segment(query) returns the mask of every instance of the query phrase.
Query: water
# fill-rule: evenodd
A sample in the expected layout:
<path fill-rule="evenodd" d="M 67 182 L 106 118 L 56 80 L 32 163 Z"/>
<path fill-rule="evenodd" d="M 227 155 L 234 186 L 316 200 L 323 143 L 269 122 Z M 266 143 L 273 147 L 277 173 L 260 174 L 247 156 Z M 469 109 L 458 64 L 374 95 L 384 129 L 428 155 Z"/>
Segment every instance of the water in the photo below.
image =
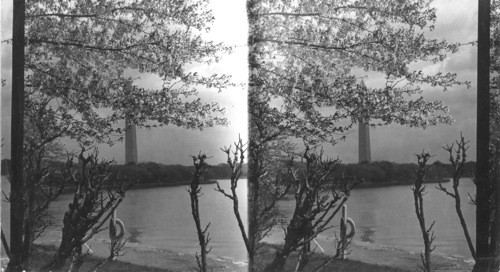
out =
<path fill-rule="evenodd" d="M 184 186 L 133 190 L 129 191 L 124 201 L 118 209 L 117 214 L 125 223 L 129 242 L 144 246 L 149 246 L 191 253 L 200 252 L 194 223 L 191 213 L 189 195 Z M 353 190 L 347 204 L 347 214 L 356 224 L 355 240 L 383 245 L 419 253 L 423 248 L 421 233 L 414 210 L 411 186 L 394 186 L 390 187 L 359 189 Z M 214 190 L 215 185 L 202 185 L 203 194 L 200 199 L 202 225 L 212 222 L 209 231 L 212 238 L 209 245 L 213 247 L 210 255 L 229 257 L 236 261 L 246 261 L 246 251 L 232 209 L 232 202 Z M 454 200 L 435 188 L 435 184 L 427 184 L 428 193 L 424 197 L 425 216 L 428 225 L 435 219 L 436 248 L 434 252 L 471 257 L 454 207 Z M 467 222 L 471 236 L 475 238 L 475 207 L 467 203 L 467 193 L 475 194 L 475 186 L 469 179 L 461 181 L 462 209 Z M 63 194 L 51 207 L 50 211 L 56 219 L 56 226 L 48 232 L 47 237 L 60 236 L 61 222 L 62 217 L 72 196 Z M 242 180 L 238 188 L 240 200 L 240 214 L 245 217 L 247 208 L 246 189 L 246 180 Z M 334 234 L 332 230 L 320 235 L 316 240 L 325 249 L 334 246 Z M 279 202 L 280 209 L 290 218 L 293 211 L 293 200 Z M 269 240 L 278 243 L 282 242 L 282 232 L 280 227 Z M 4 223 L 8 215 L 7 205 L 3 205 L 2 212 Z M 230 183 L 226 180 L 221 180 L 223 187 L 228 188 Z M 4 231 L 8 232 L 8 224 L 2 224 Z M 2 186 L 4 190 L 9 186 L 5 182 Z M 446 188 L 451 188 L 451 182 L 445 184 Z M 340 218 L 335 218 L 334 222 L 337 226 Z M 107 237 L 107 232 L 102 232 L 100 236 Z"/>
<path fill-rule="evenodd" d="M 143 246 L 172 250 L 180 252 L 193 253 L 199 252 L 200 249 L 195 226 L 191 213 L 190 198 L 185 186 L 178 186 L 174 187 L 168 187 L 130 190 L 117 210 L 117 217 L 124 222 L 128 238 L 128 242 Z M 213 248 L 209 255 L 227 257 L 237 261 L 247 262 L 246 251 L 232 208 L 232 201 L 215 191 L 216 184 L 201 185 L 203 194 L 200 198 L 200 210 L 202 227 L 211 222 L 209 229 L 211 240 L 208 246 Z M 46 240 L 60 236 L 63 216 L 72 197 L 69 193 L 57 199 L 51 206 L 49 212 L 56 219 L 55 224 L 47 233 Z M 239 197 L 240 213 L 245 224 L 247 211 L 247 191 L 246 180 L 241 180 L 238 185 L 237 193 Z M 229 180 L 220 180 L 221 187 L 229 191 Z M 107 239 L 108 231 L 104 231 L 97 235 Z M 3 209 L 2 214 L 7 217 L 8 209 Z"/>
<path fill-rule="evenodd" d="M 359 189 L 353 190 L 347 204 L 347 216 L 353 219 L 356 225 L 356 232 L 354 240 L 382 245 L 394 248 L 398 248 L 412 252 L 420 252 L 423 248 L 422 236 L 417 218 L 414 209 L 413 193 L 410 185 L 388 187 Z M 467 257 L 471 257 L 459 220 L 456 214 L 454 200 L 435 188 L 437 184 L 426 184 L 428 193 L 424 197 L 424 210 L 427 227 L 436 219 L 434 228 L 436 239 L 433 244 L 437 246 L 434 252 Z M 475 244 L 475 206 L 468 204 L 468 193 L 473 196 L 475 192 L 475 185 L 468 179 L 462 179 L 459 189 L 462 200 L 462 211 Z M 333 230 L 322 233 L 316 241 L 324 248 L 333 248 L 334 234 Z M 288 200 L 280 202 L 280 208 L 288 219 L 292 216 L 294 201 Z M 276 231 L 270 241 L 279 241 L 283 236 L 282 231 Z M 451 182 L 442 184 L 451 191 Z M 340 218 L 336 217 L 332 223 L 339 225 Z M 338 235 L 338 227 L 335 231 Z"/>

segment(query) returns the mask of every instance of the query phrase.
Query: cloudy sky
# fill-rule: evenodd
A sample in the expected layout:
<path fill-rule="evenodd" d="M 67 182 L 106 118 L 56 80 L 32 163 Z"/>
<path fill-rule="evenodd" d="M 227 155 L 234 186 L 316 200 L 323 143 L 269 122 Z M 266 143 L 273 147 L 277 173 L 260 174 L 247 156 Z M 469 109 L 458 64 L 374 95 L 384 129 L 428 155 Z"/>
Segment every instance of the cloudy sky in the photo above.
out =
<path fill-rule="evenodd" d="M 450 113 L 456 121 L 453 125 L 441 125 L 423 130 L 393 125 L 386 127 L 379 127 L 371 130 L 372 159 L 402 162 L 415 162 L 413 154 L 425 149 L 436 155 L 436 159 L 446 161 L 447 157 L 441 146 L 448 144 L 459 137 L 460 133 L 470 140 L 469 158 L 475 161 L 476 95 L 476 47 L 465 46 L 457 53 L 449 56 L 444 62 L 426 67 L 424 71 L 458 72 L 460 79 L 472 82 L 472 88 L 458 87 L 445 92 L 429 89 L 422 94 L 427 99 L 441 99 L 450 107 Z M 247 125 L 246 90 L 242 88 L 227 89 L 221 93 L 203 91 L 201 95 L 206 101 L 215 100 L 227 108 L 227 115 L 231 123 L 228 127 L 207 128 L 201 132 L 187 130 L 171 126 L 149 130 L 138 130 L 138 153 L 140 161 L 153 161 L 168 164 L 191 164 L 188 155 L 201 151 L 213 156 L 211 163 L 215 164 L 225 161 L 224 155 L 218 147 L 226 146 L 236 140 L 239 134 L 245 139 L 247 135 Z M 237 46 L 232 55 L 227 56 L 219 63 L 210 67 L 200 66 L 199 69 L 228 73 L 232 75 L 235 82 L 245 83 L 247 75 L 246 49 L 247 27 L 244 0 L 212 0 L 212 8 L 216 19 L 208 38 Z M 437 9 L 437 21 L 435 30 L 427 36 L 432 38 L 445 39 L 451 42 L 469 42 L 477 39 L 477 1 L 469 0 L 436 0 L 434 5 Z M 357 162 L 357 131 L 353 130 L 347 137 L 347 140 L 327 149 L 329 155 L 338 157 L 345 162 Z M 2 158 L 9 157 L 10 131 L 10 82 L 2 91 L 2 136 L 5 140 L 5 145 L 2 151 Z M 1 0 L 1 40 L 11 38 L 11 26 L 12 0 Z M 10 81 L 11 49 L 3 42 L 1 48 L 1 77 Z M 108 158 L 113 158 L 119 163 L 123 163 L 124 159 L 123 143 L 119 143 L 112 147 L 100 146 L 101 154 Z M 376 85 L 378 79 L 374 76 L 369 76 L 365 81 L 368 87 Z M 143 76 L 144 84 L 155 84 L 154 77 Z"/>

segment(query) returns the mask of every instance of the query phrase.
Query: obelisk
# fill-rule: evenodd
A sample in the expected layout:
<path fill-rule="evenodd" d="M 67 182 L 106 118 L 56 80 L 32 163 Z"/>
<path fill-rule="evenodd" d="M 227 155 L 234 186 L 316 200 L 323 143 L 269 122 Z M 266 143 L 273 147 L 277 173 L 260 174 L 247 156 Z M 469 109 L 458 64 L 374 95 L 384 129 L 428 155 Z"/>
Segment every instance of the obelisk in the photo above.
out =
<path fill-rule="evenodd" d="M 371 163 L 371 159 L 370 138 L 370 128 L 368 120 L 359 119 L 358 123 L 359 139 L 359 163 Z M 362 87 L 367 87 L 362 79 L 361 84 Z"/>
<path fill-rule="evenodd" d="M 137 144 L 136 125 L 131 123 L 127 118 L 125 121 L 126 126 L 125 129 L 125 164 L 137 164 L 138 162 L 137 148 Z"/>
<path fill-rule="evenodd" d="M 359 162 L 362 163 L 371 163 L 371 159 L 370 140 L 370 128 L 368 124 L 364 124 L 361 122 L 358 123 L 359 137 Z"/>

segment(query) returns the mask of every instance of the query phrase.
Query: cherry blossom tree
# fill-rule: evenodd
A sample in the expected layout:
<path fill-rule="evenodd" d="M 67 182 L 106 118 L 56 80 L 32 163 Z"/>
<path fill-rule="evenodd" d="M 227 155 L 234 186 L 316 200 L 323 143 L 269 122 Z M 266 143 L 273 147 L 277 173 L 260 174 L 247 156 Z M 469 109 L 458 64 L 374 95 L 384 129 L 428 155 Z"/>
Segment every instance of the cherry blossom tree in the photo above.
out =
<path fill-rule="evenodd" d="M 439 87 L 445 90 L 457 84 L 469 84 L 457 80 L 456 74 L 439 72 L 428 75 L 418 68 L 418 64 L 436 63 L 445 60 L 447 53 L 457 52 L 461 44 L 425 38 L 425 32 L 432 31 L 436 19 L 435 10 L 429 6 L 431 1 L 415 1 L 375 3 L 366 3 L 362 1 L 250 1 L 249 6 L 251 56 L 250 61 L 250 85 L 252 90 L 268 92 L 288 116 L 283 120 L 296 120 L 288 128 L 295 136 L 303 132 L 302 128 L 309 127 L 308 135 L 313 133 L 326 140 L 333 132 L 341 130 L 338 123 L 344 120 L 355 122 L 377 119 L 380 124 L 396 123 L 413 127 L 425 127 L 436 124 L 452 122 L 451 116 L 446 115 L 447 107 L 440 101 L 426 101 L 421 95 L 424 87 Z M 381 88 L 365 88 L 360 83 L 360 70 L 379 73 L 385 76 L 385 86 Z"/>
<path fill-rule="evenodd" d="M 393 123 L 411 127 L 426 127 L 443 123 L 453 123 L 453 118 L 447 114 L 447 106 L 441 101 L 428 101 L 421 95 L 425 88 L 437 88 L 444 90 L 460 85 L 470 86 L 468 82 L 459 81 L 456 74 L 439 72 L 433 73 L 425 72 L 421 67 L 443 61 L 449 53 L 457 52 L 462 44 L 427 38 L 426 34 L 434 29 L 436 13 L 429 0 L 372 2 L 352 0 L 318 1 L 307 0 L 291 1 L 249 0 L 247 4 L 249 24 L 249 107 L 250 128 L 249 157 L 249 201 L 251 209 L 257 209 L 265 171 L 266 160 L 264 151 L 270 143 L 281 137 L 300 138 L 310 143 L 335 142 L 357 122 L 369 123 L 373 125 L 385 125 Z M 361 84 L 364 74 L 376 74 L 385 80 L 383 86 L 368 88 Z M 250 217 L 249 236 L 258 235 L 259 226 L 251 227 L 260 220 Z M 259 213 L 250 209 L 250 215 Z"/>
<path fill-rule="evenodd" d="M 45 115 L 40 118 L 46 122 L 48 134 L 41 138 L 47 145 L 62 137 L 71 137 L 86 146 L 96 142 L 111 143 L 122 134 L 123 127 L 119 127 L 117 123 L 126 118 L 135 124 L 146 127 L 171 124 L 191 129 L 198 129 L 227 123 L 227 119 L 223 117 L 224 109 L 215 102 L 205 102 L 197 96 L 200 89 L 222 89 L 229 84 L 229 78 L 223 74 L 201 75 L 190 69 L 199 63 L 210 64 L 217 61 L 223 53 L 229 52 L 230 48 L 204 39 L 203 34 L 209 30 L 214 18 L 207 5 L 209 0 L 168 1 L 127 1 L 119 0 L 77 1 L 33 0 L 21 5 L 13 12 L 26 15 L 20 21 L 23 32 L 14 42 L 22 41 L 21 46 L 24 50 L 24 59 L 13 58 L 14 63 L 22 63 L 20 71 L 24 71 L 25 109 L 34 104 Z M 140 75 L 153 75 L 161 79 L 161 89 L 139 88 L 136 83 Z M 23 214 L 23 208 L 18 197 L 13 202 L 17 214 Z M 22 185 L 22 172 L 16 171 L 15 185 Z M 16 252 L 15 269 L 21 269 Z M 14 106 L 21 104 L 18 99 L 14 99 Z M 22 133 L 17 135 L 22 141 Z M 14 145 L 22 148 L 22 143 Z M 19 226 L 11 229 L 23 229 Z M 23 107 L 19 107 L 21 115 Z M 13 247 L 18 248 L 17 242 Z"/>
<path fill-rule="evenodd" d="M 199 88 L 210 88 L 223 89 L 228 83 L 229 77 L 215 74 L 204 76 L 189 70 L 188 65 L 199 63 L 213 63 L 230 48 L 203 39 L 203 33 L 207 32 L 214 18 L 207 6 L 208 1 L 197 0 L 189 1 L 133 1 L 107 1 L 29 1 L 26 7 L 26 87 L 33 93 L 51 100 L 50 105 L 60 128 L 68 128 L 65 134 L 79 140 L 109 142 L 112 134 L 120 134 L 123 128 L 117 127 L 117 123 L 126 117 L 139 126 L 150 126 L 171 124 L 193 129 L 226 124 L 226 119 L 222 117 L 223 109 L 215 102 L 204 102 L 197 96 Z M 141 73 L 155 75 L 161 79 L 163 88 L 156 90 L 136 87 L 136 80 Z"/>

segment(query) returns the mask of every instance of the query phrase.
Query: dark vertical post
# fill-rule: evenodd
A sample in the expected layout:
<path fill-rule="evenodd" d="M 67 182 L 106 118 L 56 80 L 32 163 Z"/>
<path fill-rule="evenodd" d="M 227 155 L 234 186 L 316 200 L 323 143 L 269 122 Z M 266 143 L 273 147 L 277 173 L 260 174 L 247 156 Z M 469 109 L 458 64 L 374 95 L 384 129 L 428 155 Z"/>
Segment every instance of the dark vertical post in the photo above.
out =
<path fill-rule="evenodd" d="M 11 187 L 10 224 L 10 242 L 11 258 L 7 270 L 10 271 L 22 271 L 22 227 L 24 214 L 23 199 L 23 153 L 24 121 L 24 20 L 25 0 L 14 0 L 13 10 L 12 49 L 12 102 L 11 147 Z"/>
<path fill-rule="evenodd" d="M 12 108 L 11 131 L 11 193 L 10 232 L 10 242 L 11 258 L 8 267 L 8 271 L 22 271 L 22 227 L 24 214 L 23 199 L 24 186 L 23 181 L 23 165 L 24 109 L 24 57 L 25 33 L 24 29 L 25 23 L 25 0 L 13 0 L 13 29 L 12 52 Z"/>
<path fill-rule="evenodd" d="M 341 236 L 341 259 L 344 260 L 345 258 L 346 249 L 347 245 L 347 216 L 346 212 L 347 213 L 346 209 L 347 209 L 346 205 L 343 205 L 342 208 L 342 212 L 340 228 Z"/>
<path fill-rule="evenodd" d="M 24 214 L 23 199 L 24 186 L 23 181 L 23 161 L 24 113 L 24 57 L 25 33 L 24 29 L 25 23 L 25 0 L 13 0 L 13 29 L 12 52 L 12 88 L 11 151 L 11 201 L 10 224 L 10 242 L 11 258 L 8 267 L 8 271 L 22 271 L 22 227 Z"/>
<path fill-rule="evenodd" d="M 478 0 L 478 57 L 477 80 L 477 152 L 476 179 L 476 198 L 476 249 L 477 255 L 476 264 L 474 268 L 475 271 L 484 271 L 485 265 L 488 265 L 489 248 L 490 212 L 491 208 L 489 198 L 489 138 L 490 94 L 489 86 L 490 76 L 489 70 L 490 52 L 490 0 Z"/>
<path fill-rule="evenodd" d="M 496 241 L 492 241 L 494 249 L 494 256 L 496 256 L 494 263 L 496 267 L 500 268 L 500 168 L 499 162 L 500 158 L 500 143 L 498 137 L 495 141 L 495 149 L 496 154 L 493 155 L 495 159 L 494 163 L 498 164 L 492 167 L 496 172 L 492 175 L 496 179 L 491 181 L 495 183 L 495 198 L 496 196 L 495 205 L 495 221 L 494 226 L 496 227 L 494 236 Z M 500 60 L 500 40 L 495 40 L 493 45 L 495 50 L 496 60 Z M 496 72 L 496 84 L 491 84 L 496 86 L 496 88 L 500 88 L 500 72 L 498 69 Z M 499 111 L 500 109 L 494 108 L 489 110 Z M 497 138 L 499 132 L 497 126 L 497 131 L 492 133 L 497 133 Z M 498 107 L 498 104 L 494 104 Z M 495 99 L 499 99 L 498 97 Z"/>

